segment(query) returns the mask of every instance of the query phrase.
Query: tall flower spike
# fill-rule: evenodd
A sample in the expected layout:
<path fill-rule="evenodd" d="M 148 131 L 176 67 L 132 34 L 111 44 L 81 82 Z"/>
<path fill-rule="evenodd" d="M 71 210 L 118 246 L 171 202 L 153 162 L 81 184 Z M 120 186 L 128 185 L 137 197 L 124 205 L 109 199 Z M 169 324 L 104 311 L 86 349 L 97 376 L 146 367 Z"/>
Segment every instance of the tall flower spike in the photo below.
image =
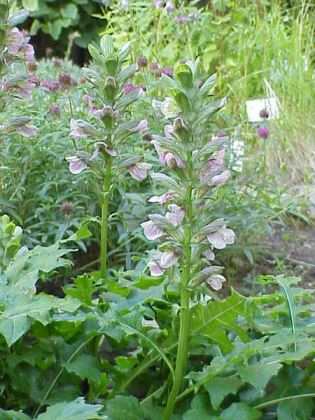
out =
<path fill-rule="evenodd" d="M 149 216 L 150 220 L 142 224 L 145 236 L 151 240 L 158 240 L 160 244 L 159 249 L 153 256 L 148 265 L 152 276 L 163 276 L 166 282 L 174 282 L 179 289 L 180 303 L 180 322 L 176 366 L 173 384 L 168 400 L 163 420 L 169 420 L 173 411 L 177 394 L 184 376 L 188 349 L 190 298 L 197 299 L 199 287 L 204 294 L 206 289 L 221 290 L 226 278 L 221 274 L 223 267 L 212 267 L 211 262 L 216 258 L 211 248 L 222 249 L 235 241 L 235 233 L 228 228 L 223 220 L 218 219 L 209 224 L 204 223 L 213 214 L 209 191 L 218 187 L 229 179 L 230 173 L 224 167 L 224 145 L 229 140 L 225 137 L 215 138 L 209 142 L 212 137 L 209 127 L 215 113 L 226 104 L 225 98 L 212 104 L 208 103 L 209 91 L 213 84 L 213 75 L 201 85 L 198 79 L 199 64 L 190 62 L 178 66 L 175 70 L 172 79 L 164 74 L 161 81 L 170 94 L 163 102 L 153 101 L 152 105 L 158 109 L 165 117 L 164 134 L 153 136 L 152 142 L 161 163 L 167 165 L 169 174 L 154 174 L 153 178 L 166 187 L 167 191 L 160 196 L 154 196 L 148 201 L 164 205 L 170 199 L 173 203 L 168 205 L 164 215 L 153 214 Z M 186 20 L 191 21 L 196 18 L 190 15 Z M 202 273 L 196 281 L 195 273 Z"/>
<path fill-rule="evenodd" d="M 93 173 L 98 173 L 98 179 L 102 179 L 101 196 L 102 211 L 101 222 L 100 270 L 102 280 L 106 283 L 107 267 L 107 247 L 109 227 L 109 202 L 113 185 L 121 176 L 123 170 L 127 170 L 133 179 L 141 181 L 146 178 L 151 165 L 141 161 L 143 156 L 135 156 L 130 150 L 138 137 L 147 131 L 148 127 L 147 119 L 139 121 L 131 119 L 130 107 L 143 93 L 142 87 L 134 85 L 132 78 L 139 68 L 137 64 L 126 65 L 130 49 L 129 42 L 119 50 L 115 47 L 112 36 L 106 35 L 101 38 L 99 46 L 89 45 L 89 51 L 93 61 L 92 66 L 93 70 L 87 68 L 84 78 L 84 83 L 78 87 L 84 91 L 83 101 L 86 105 L 86 115 L 80 119 L 73 117 L 70 123 L 70 136 L 74 141 L 74 147 L 86 145 L 88 150 L 83 152 L 76 152 L 68 158 L 69 168 L 72 173 L 80 173 L 89 166 L 93 166 Z M 69 73 L 60 73 L 58 80 L 60 87 L 69 87 L 75 83 Z M 127 139 L 132 137 L 129 147 L 125 146 Z M 150 225 L 146 230 L 150 233 Z M 85 141 L 81 141 L 84 137 Z"/>

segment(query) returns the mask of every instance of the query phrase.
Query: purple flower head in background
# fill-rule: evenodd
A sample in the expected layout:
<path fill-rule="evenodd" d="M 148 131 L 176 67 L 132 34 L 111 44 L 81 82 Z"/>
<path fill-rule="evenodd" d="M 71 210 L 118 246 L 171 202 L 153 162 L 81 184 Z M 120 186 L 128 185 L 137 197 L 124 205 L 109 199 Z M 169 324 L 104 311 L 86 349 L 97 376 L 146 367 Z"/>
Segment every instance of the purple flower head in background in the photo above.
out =
<path fill-rule="evenodd" d="M 175 7 L 172 1 L 167 1 L 165 7 L 165 11 L 166 9 L 167 13 L 172 13 L 175 9 Z"/>
<path fill-rule="evenodd" d="M 49 110 L 49 113 L 52 115 L 59 115 L 60 113 L 60 107 L 57 103 L 53 103 L 55 104 L 52 104 Z"/>
<path fill-rule="evenodd" d="M 164 0 L 154 0 L 154 5 L 156 9 L 161 9 L 164 5 Z"/>
<path fill-rule="evenodd" d="M 164 67 L 166 68 L 162 68 L 162 74 L 164 74 L 170 77 L 174 76 L 173 75 L 173 69 L 168 67 Z"/>
<path fill-rule="evenodd" d="M 40 86 L 50 91 L 51 92 L 55 92 L 60 89 L 61 86 L 60 85 L 58 82 L 56 82 L 48 80 L 45 80 L 40 83 Z"/>
<path fill-rule="evenodd" d="M 262 126 L 258 128 L 257 133 L 258 137 L 263 138 L 265 139 L 269 137 L 270 133 L 270 131 L 268 127 Z"/>
<path fill-rule="evenodd" d="M 126 95 L 136 90 L 137 90 L 137 85 L 136 87 L 133 83 L 129 82 L 130 83 L 125 84 L 123 88 L 123 91 L 125 95 Z"/>
<path fill-rule="evenodd" d="M 59 85 L 63 88 L 68 88 L 74 86 L 78 85 L 77 84 L 76 80 L 73 78 L 69 72 L 63 72 L 58 75 L 58 81 Z"/>
<path fill-rule="evenodd" d="M 60 212 L 67 216 L 71 216 L 73 214 L 74 210 L 74 206 L 71 202 L 67 201 L 60 206 Z"/>
<path fill-rule="evenodd" d="M 144 68 L 148 66 L 148 61 L 146 57 L 145 56 L 141 56 L 139 57 L 138 57 L 137 61 L 137 65 L 138 69 L 140 68 Z"/>
<path fill-rule="evenodd" d="M 55 57 L 52 61 L 53 67 L 58 68 L 60 68 L 62 65 L 62 60 L 59 58 Z"/>
<path fill-rule="evenodd" d="M 154 146 L 158 154 L 160 162 L 163 164 L 167 164 L 168 167 L 173 168 L 177 166 L 179 168 L 183 168 L 184 164 L 182 160 L 173 153 L 173 152 L 162 149 L 159 142 L 155 140 L 150 141 Z"/>
<path fill-rule="evenodd" d="M 11 55 L 17 55 L 21 47 L 23 46 L 24 42 L 24 36 L 23 34 L 18 28 L 14 27 L 7 32 L 7 45 L 8 53 Z"/>

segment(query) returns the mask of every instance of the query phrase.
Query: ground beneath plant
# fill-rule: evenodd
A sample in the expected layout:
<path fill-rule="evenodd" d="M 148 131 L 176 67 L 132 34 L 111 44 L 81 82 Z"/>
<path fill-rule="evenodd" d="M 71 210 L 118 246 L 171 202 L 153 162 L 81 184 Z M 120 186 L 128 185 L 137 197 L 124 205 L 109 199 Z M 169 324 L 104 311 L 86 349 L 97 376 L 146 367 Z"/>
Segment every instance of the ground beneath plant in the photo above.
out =
<path fill-rule="evenodd" d="M 270 274 L 284 274 L 300 276 L 302 280 L 300 285 L 305 288 L 315 288 L 315 226 L 307 226 L 303 224 L 298 224 L 294 226 L 275 224 L 272 227 L 272 233 L 266 236 L 263 240 L 263 247 L 266 251 L 259 256 L 253 267 L 246 263 L 242 268 L 242 278 L 238 277 L 236 288 L 244 293 L 255 293 L 256 286 L 252 280 L 259 275 Z"/>

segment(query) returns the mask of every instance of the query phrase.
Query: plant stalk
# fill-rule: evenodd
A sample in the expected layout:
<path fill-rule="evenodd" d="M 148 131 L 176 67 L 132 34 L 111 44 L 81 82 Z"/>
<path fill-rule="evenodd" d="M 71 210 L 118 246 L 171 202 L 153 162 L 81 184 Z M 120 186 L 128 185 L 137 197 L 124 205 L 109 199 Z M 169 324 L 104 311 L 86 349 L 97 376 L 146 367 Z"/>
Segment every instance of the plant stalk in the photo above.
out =
<path fill-rule="evenodd" d="M 181 386 L 183 377 L 184 377 L 186 370 L 188 348 L 189 330 L 190 311 L 189 310 L 189 299 L 190 295 L 188 287 L 191 275 L 191 237 L 192 209 L 192 186 L 189 185 L 186 192 L 186 200 L 187 221 L 185 229 L 185 236 L 184 251 L 185 261 L 182 274 L 181 295 L 180 324 L 179 338 L 176 361 L 175 376 L 170 394 L 169 395 L 164 415 L 164 420 L 169 420 L 174 410 L 176 398 Z"/>
<path fill-rule="evenodd" d="M 106 160 L 106 165 L 104 183 L 104 188 L 102 198 L 102 206 L 101 229 L 101 247 L 100 251 L 101 263 L 101 277 L 104 281 L 106 279 L 107 259 L 107 249 L 108 227 L 108 216 L 109 198 L 112 179 L 112 159 L 110 155 Z"/>

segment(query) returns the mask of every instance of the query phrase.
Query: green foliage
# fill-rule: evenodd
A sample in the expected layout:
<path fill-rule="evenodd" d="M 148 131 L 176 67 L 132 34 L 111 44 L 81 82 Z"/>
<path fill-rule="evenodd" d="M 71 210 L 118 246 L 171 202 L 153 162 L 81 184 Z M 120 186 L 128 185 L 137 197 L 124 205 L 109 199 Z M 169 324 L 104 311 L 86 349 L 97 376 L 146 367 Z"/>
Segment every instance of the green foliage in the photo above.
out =
<path fill-rule="evenodd" d="M 173 269 L 168 276 L 152 277 L 144 273 L 153 250 L 139 227 L 140 222 L 160 211 L 147 205 L 147 199 L 168 189 L 182 197 L 185 174 L 176 169 L 173 179 L 168 176 L 149 143 L 154 132 L 162 147 L 183 158 L 190 144 L 186 127 L 179 127 L 179 134 L 188 143 L 182 148 L 163 133 L 162 117 L 168 123 L 181 109 L 185 118 L 193 107 L 200 106 L 200 113 L 191 121 L 197 129 L 205 122 L 210 136 L 224 126 L 230 138 L 246 140 L 242 174 L 232 170 L 231 182 L 215 192 L 208 192 L 210 203 L 205 219 L 199 206 L 194 213 L 193 230 L 214 219 L 226 219 L 237 235 L 237 244 L 217 255 L 215 263 L 226 265 L 228 280 L 235 280 L 235 288 L 216 295 L 196 277 L 189 285 L 190 327 L 188 342 L 185 384 L 179 391 L 173 419 L 255 419 L 271 417 L 307 420 L 315 416 L 314 291 L 292 274 L 256 276 L 261 271 L 266 253 L 266 231 L 271 235 L 274 224 L 311 223 L 300 208 L 306 204 L 287 190 L 283 178 L 300 179 L 307 169 L 314 139 L 310 136 L 313 98 L 312 69 L 312 37 L 314 29 L 308 0 L 287 9 L 284 2 L 243 2 L 236 6 L 228 1 L 214 1 L 206 7 L 197 9 L 190 2 L 177 2 L 175 11 L 169 14 L 142 0 L 132 1 L 126 10 L 113 0 L 109 8 L 96 1 L 76 0 L 66 1 L 24 0 L 23 5 L 32 11 L 25 25 L 34 34 L 44 31 L 57 41 L 63 51 L 75 30 L 81 34 L 74 40 L 82 47 L 93 41 L 89 48 L 94 64 L 83 71 L 68 62 L 42 61 L 34 73 L 41 81 L 30 99 L 15 99 L 1 109 L 0 170 L 0 418 L 6 420 L 49 419 L 162 419 L 174 375 L 179 326 L 181 271 Z M 110 190 L 108 237 L 108 278 L 105 284 L 96 269 L 99 250 L 100 196 L 103 184 L 96 165 L 74 178 L 69 172 L 63 157 L 94 148 L 90 137 L 73 142 L 69 137 L 70 118 L 85 119 L 98 126 L 86 94 L 101 98 L 99 108 L 113 99 L 113 86 L 102 82 L 103 74 L 115 76 L 120 92 L 115 103 L 120 118 L 126 109 L 125 122 L 114 129 L 118 147 L 135 127 L 135 121 L 149 119 L 149 130 L 142 135 L 131 134 L 131 141 L 117 157 L 115 184 Z M 255 127 L 246 122 L 244 101 L 265 94 L 265 78 L 270 84 L 281 104 L 280 120 L 268 122 L 272 135 L 264 144 L 254 136 Z M 140 185 L 125 175 L 127 168 L 141 157 L 154 166 L 152 177 L 157 186 L 148 181 Z M 39 129 L 36 138 L 25 138 L 6 129 L 11 121 L 27 115 Z M 118 69 L 117 63 L 124 64 L 129 50 L 133 63 L 141 55 L 146 55 L 149 63 L 158 61 L 158 70 L 132 64 Z M 55 82 L 66 71 L 77 82 L 54 91 L 44 86 L 47 80 Z M 194 157 L 196 164 L 224 143 L 219 139 L 204 146 Z M 127 81 L 146 90 L 137 103 L 138 91 L 123 95 Z M 200 18 L 184 24 L 177 23 L 175 17 L 197 12 Z M 16 26 L 28 17 L 24 10 L 10 15 L 10 22 Z M 227 95 L 227 106 L 217 113 L 226 100 L 207 105 L 211 95 Z M 173 68 L 175 61 L 181 61 L 172 77 L 160 76 L 166 65 Z M 18 62 L 7 71 L 10 77 L 23 70 Z M 106 32 L 98 47 L 93 46 L 101 27 Z M 249 264 L 253 272 L 244 282 L 242 269 Z M 180 244 L 182 229 L 178 227 L 171 232 Z M 197 59 L 197 66 L 193 71 L 185 59 Z M 200 105 L 194 103 L 194 88 L 199 89 Z M 110 34 L 119 47 L 130 41 L 126 49 L 115 49 Z M 60 114 L 50 112 L 52 104 L 60 107 Z M 203 257 L 193 257 L 193 262 L 198 268 Z M 232 151 L 227 145 L 226 153 L 229 166 Z M 100 132 L 102 138 L 109 124 L 108 120 Z M 203 82 L 194 85 L 197 74 Z"/>
<path fill-rule="evenodd" d="M 30 18 L 27 23 L 30 30 L 31 35 L 35 35 L 41 31 L 49 35 L 55 41 L 61 42 L 58 47 L 60 53 L 66 50 L 69 42 L 71 42 L 71 36 L 75 33 L 75 41 L 78 46 L 86 48 L 89 43 L 96 38 L 102 26 L 102 22 L 94 17 L 101 13 L 102 7 L 100 2 L 96 0 L 89 1 L 85 0 L 69 0 L 65 1 L 53 0 L 23 0 L 23 5 L 30 10 Z"/>

